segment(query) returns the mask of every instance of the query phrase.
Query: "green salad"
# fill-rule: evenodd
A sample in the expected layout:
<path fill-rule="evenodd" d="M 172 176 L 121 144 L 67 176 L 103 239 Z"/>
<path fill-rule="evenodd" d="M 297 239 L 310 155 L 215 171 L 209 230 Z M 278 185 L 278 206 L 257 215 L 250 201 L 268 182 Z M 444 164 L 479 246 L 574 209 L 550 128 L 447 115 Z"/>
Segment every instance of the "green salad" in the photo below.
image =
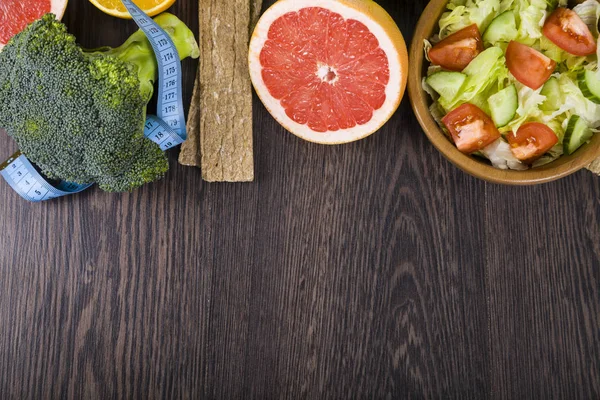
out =
<path fill-rule="evenodd" d="M 591 139 L 600 126 L 600 72 L 598 68 L 598 21 L 600 17 L 600 3 L 596 0 L 587 0 L 571 9 L 567 7 L 566 0 L 450 0 L 439 22 L 439 33 L 425 42 L 425 52 L 430 65 L 422 86 L 434 99 L 429 111 L 462 152 L 487 158 L 496 168 L 522 170 L 547 164 L 566 154 L 574 153 Z"/>

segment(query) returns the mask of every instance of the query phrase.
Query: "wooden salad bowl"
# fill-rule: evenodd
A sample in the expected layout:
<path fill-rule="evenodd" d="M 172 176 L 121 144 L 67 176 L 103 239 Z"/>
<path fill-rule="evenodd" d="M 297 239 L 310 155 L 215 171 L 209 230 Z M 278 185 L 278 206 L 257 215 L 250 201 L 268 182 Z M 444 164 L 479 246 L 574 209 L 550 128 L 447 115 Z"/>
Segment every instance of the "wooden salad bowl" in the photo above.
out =
<path fill-rule="evenodd" d="M 409 59 L 410 71 L 408 81 L 408 87 L 411 104 L 418 120 L 428 138 L 437 149 L 452 163 L 472 176 L 494 183 L 513 185 L 534 185 L 550 182 L 567 176 L 587 166 L 600 156 L 600 134 L 596 134 L 590 142 L 571 155 L 562 157 L 555 161 L 544 166 L 524 171 L 502 170 L 493 167 L 490 163 L 483 159 L 461 153 L 439 127 L 429 112 L 429 107 L 432 102 L 429 96 L 422 88 L 422 79 L 426 75 L 427 61 L 424 56 L 423 43 L 424 39 L 430 38 L 438 27 L 438 21 L 445 9 L 448 0 L 431 0 L 422 14 L 415 31 L 410 50 Z"/>

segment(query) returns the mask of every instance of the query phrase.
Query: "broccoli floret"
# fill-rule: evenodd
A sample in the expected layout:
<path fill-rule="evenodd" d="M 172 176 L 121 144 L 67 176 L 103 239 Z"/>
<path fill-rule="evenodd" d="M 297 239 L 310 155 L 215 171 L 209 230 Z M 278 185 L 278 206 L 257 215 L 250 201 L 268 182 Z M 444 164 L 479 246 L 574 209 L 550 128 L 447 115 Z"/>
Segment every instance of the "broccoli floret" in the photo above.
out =
<path fill-rule="evenodd" d="M 68 33 L 65 25 L 57 21 L 54 15 L 47 14 L 14 37 L 0 54 L 0 124 L 17 143 L 21 151 L 51 179 L 60 179 L 81 184 L 98 183 L 102 190 L 114 192 L 129 191 L 162 177 L 169 168 L 167 158 L 157 145 L 143 136 L 147 104 L 152 96 L 157 75 L 157 63 L 151 46 L 142 31 L 135 32 L 121 47 L 84 50 L 78 46 L 74 37 Z M 185 24 L 172 14 L 164 13 L 154 19 L 172 37 L 181 59 L 189 57 L 197 58 L 200 53 L 193 34 Z"/>

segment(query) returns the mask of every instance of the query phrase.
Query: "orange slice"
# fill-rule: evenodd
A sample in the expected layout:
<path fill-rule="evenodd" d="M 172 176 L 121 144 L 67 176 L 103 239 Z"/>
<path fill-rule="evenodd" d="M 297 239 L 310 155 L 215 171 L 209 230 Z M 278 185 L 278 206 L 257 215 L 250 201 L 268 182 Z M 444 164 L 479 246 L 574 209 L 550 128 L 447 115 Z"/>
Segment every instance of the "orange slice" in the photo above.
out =
<path fill-rule="evenodd" d="M 50 12 L 55 14 L 59 20 L 63 17 L 67 4 L 67 0 L 0 0 L 0 51 L 13 36 L 21 31 L 30 23 L 40 18 L 45 14 Z"/>
<path fill-rule="evenodd" d="M 367 0 L 280 0 L 267 10 L 260 20 L 251 39 L 249 54 L 249 68 L 252 81 L 258 95 L 267 109 L 281 125 L 294 134 L 308 141 L 325 144 L 341 144 L 361 139 L 375 132 L 389 120 L 398 108 L 406 87 L 408 60 L 405 42 L 399 29 L 388 13 L 373 1 Z"/>
<path fill-rule="evenodd" d="M 125 19 L 131 19 L 131 17 L 121 0 L 91 0 L 89 1 L 102 11 L 112 16 Z M 176 0 L 133 0 L 134 3 L 141 8 L 144 12 L 150 16 L 154 16 L 168 9 Z"/>

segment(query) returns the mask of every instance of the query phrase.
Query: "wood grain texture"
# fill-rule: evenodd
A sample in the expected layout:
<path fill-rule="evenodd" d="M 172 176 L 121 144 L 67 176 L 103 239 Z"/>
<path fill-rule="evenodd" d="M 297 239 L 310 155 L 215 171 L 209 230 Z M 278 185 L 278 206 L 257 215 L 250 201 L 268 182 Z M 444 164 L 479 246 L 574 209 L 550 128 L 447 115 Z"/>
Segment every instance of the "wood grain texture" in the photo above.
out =
<path fill-rule="evenodd" d="M 598 193 L 600 181 L 587 171 L 557 185 L 526 189 L 514 194 L 511 203 L 502 202 L 499 187 L 487 187 L 487 207 L 497 212 L 488 212 L 486 223 L 488 237 L 494 234 L 498 240 L 488 241 L 488 259 L 487 278 L 490 300 L 490 334 L 494 343 L 491 356 L 497 369 L 492 381 L 492 388 L 499 398 L 522 398 L 524 393 L 534 393 L 540 398 L 577 398 L 594 399 L 600 397 L 600 348 L 598 344 L 600 328 L 600 205 Z M 530 221 L 531 227 L 527 230 L 517 221 Z M 516 259 L 514 256 L 527 254 L 527 258 Z M 501 231 L 495 230 L 499 226 L 506 227 Z M 520 349 L 510 352 L 505 349 Z"/>
<path fill-rule="evenodd" d="M 0 375 L 0 399 L 116 399 L 120 398 L 249 399 L 374 399 L 552 399 L 600 399 L 600 296 L 600 180 L 586 170 L 559 182 L 533 188 L 502 187 L 478 181 L 452 167 L 426 140 L 405 98 L 396 115 L 378 134 L 348 146 L 328 147 L 303 142 L 278 126 L 254 97 L 254 112 L 257 182 L 250 184 L 210 184 L 202 181 L 199 170 L 178 165 L 176 151 L 170 151 L 171 169 L 166 179 L 130 194 L 112 195 L 96 190 L 38 205 L 26 203 L 0 181 Z M 71 1 L 65 21 L 85 46 L 115 45 L 136 29 L 132 23 L 106 17 L 87 2 Z M 404 2 L 382 1 L 409 39 L 425 1 Z M 198 8 L 192 1 L 179 0 L 171 10 L 194 27 Z M 186 104 L 191 99 L 196 63 L 184 62 Z M 16 149 L 11 139 L 0 133 L 1 155 L 11 155 Z"/>

